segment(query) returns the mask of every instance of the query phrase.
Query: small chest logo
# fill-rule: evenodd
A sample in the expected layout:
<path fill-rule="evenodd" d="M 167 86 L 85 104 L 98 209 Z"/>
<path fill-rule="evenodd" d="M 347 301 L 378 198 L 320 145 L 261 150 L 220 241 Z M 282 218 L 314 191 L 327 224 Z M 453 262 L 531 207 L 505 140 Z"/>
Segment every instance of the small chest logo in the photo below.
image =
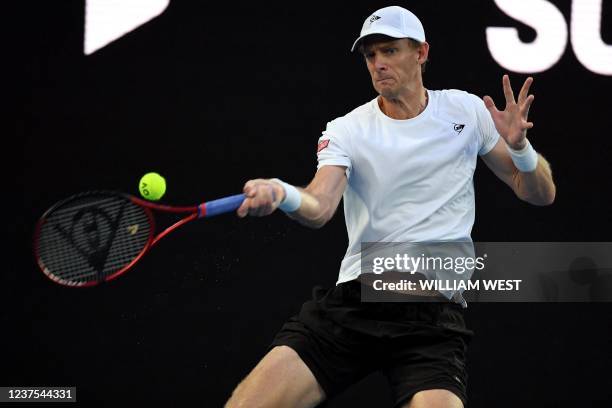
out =
<path fill-rule="evenodd" d="M 328 139 L 326 140 L 324 140 L 318 143 L 317 149 L 317 153 L 318 153 L 327 147 L 328 147 L 330 140 Z"/>
<path fill-rule="evenodd" d="M 465 124 L 460 124 L 454 123 L 454 127 L 453 127 L 455 131 L 459 134 L 461 133 L 465 126 Z"/>

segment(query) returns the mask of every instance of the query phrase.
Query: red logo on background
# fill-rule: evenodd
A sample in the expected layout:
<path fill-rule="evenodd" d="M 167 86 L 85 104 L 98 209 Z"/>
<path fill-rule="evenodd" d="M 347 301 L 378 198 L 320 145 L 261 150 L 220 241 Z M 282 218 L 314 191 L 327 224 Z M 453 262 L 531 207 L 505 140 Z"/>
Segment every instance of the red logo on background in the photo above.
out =
<path fill-rule="evenodd" d="M 318 153 L 324 149 L 329 145 L 329 139 L 325 140 L 324 140 L 318 143 L 317 152 Z"/>

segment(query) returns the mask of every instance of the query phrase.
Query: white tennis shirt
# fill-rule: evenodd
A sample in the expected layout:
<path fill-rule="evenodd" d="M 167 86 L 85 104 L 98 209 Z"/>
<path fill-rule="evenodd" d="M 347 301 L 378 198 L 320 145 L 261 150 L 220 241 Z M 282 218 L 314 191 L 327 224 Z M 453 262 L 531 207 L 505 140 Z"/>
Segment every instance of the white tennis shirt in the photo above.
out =
<path fill-rule="evenodd" d="M 415 118 L 404 120 L 391 119 L 381 111 L 376 98 L 344 116 L 329 122 L 319 141 L 318 168 L 328 165 L 346 166 L 348 184 L 343 196 L 344 210 L 349 244 L 340 268 L 338 283 L 354 280 L 361 274 L 360 253 L 362 242 L 418 242 L 460 240 L 469 240 L 475 216 L 475 204 L 473 178 L 478 156 L 486 154 L 495 146 L 499 137 L 491 117 L 480 98 L 467 92 L 455 90 L 428 91 L 429 101 L 424 111 Z"/>

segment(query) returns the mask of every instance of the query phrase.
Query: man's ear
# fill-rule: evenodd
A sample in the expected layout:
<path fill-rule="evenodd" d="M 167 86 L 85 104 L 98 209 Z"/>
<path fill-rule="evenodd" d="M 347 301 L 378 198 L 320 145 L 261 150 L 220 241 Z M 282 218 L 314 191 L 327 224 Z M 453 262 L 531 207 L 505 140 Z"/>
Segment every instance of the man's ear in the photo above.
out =
<path fill-rule="evenodd" d="M 427 61 L 428 57 L 429 49 L 429 45 L 427 42 L 423 42 L 419 47 L 418 58 L 419 63 L 423 63 Z"/>

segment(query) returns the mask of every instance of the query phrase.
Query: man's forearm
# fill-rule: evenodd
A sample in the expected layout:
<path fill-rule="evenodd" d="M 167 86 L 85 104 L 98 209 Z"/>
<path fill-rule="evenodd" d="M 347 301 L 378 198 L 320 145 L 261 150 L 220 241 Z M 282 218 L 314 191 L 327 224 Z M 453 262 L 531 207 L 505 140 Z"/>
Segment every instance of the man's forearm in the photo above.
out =
<path fill-rule="evenodd" d="M 314 228 L 320 228 L 331 219 L 341 199 L 347 185 L 346 166 L 327 165 L 318 170 L 310 184 L 304 189 L 298 188 L 279 179 L 254 179 L 246 182 L 244 188 L 245 199 L 237 211 L 238 217 L 253 216 L 267 216 L 278 210 L 285 212 L 290 217 L 307 226 Z"/>
<path fill-rule="evenodd" d="M 286 214 L 291 218 L 306 226 L 313 228 L 320 228 L 328 222 L 334 214 L 334 210 L 338 205 L 332 206 L 331 197 L 319 196 L 312 194 L 305 189 L 299 188 L 300 193 L 302 198 L 300 207 L 296 211 Z"/>
<path fill-rule="evenodd" d="M 555 198 L 556 190 L 552 175 L 552 172 L 549 164 L 543 156 L 538 154 L 538 163 L 534 172 L 520 172 L 517 168 L 514 174 L 514 190 L 518 197 L 525 201 L 535 205 L 543 206 L 552 204 Z"/>

